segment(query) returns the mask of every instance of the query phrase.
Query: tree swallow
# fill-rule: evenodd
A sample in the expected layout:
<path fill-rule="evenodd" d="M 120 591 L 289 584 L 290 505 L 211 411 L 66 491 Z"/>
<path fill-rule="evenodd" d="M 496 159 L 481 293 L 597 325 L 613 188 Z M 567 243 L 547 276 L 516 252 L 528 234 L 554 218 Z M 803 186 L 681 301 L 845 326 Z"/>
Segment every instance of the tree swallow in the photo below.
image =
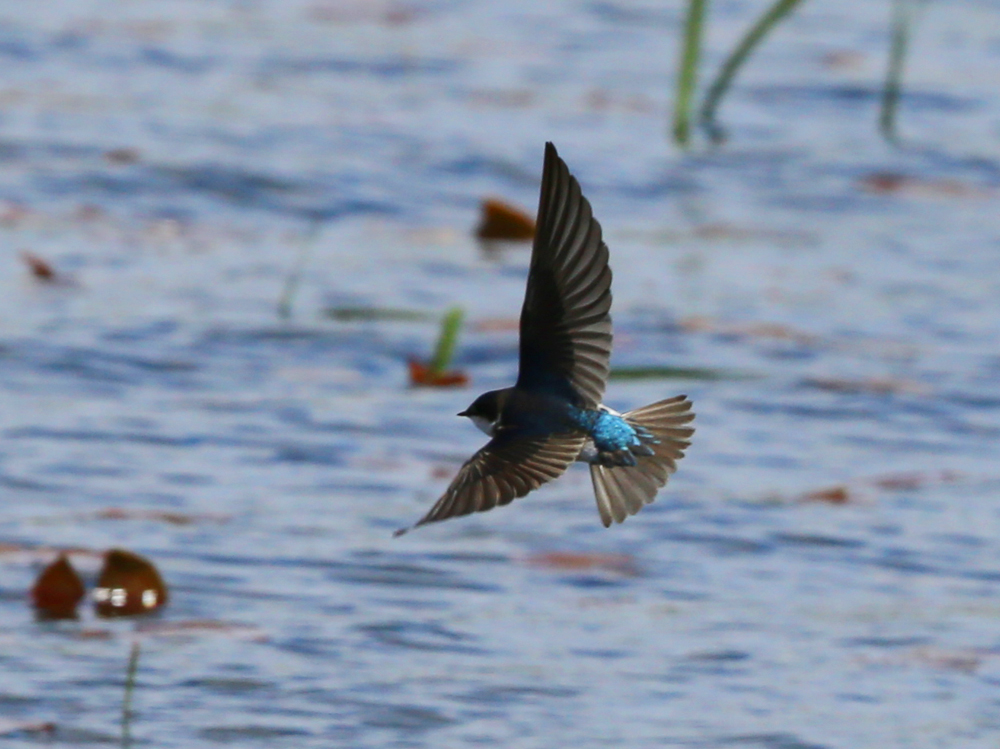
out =
<path fill-rule="evenodd" d="M 590 205 L 551 142 L 546 144 L 536 231 L 520 324 L 519 371 L 515 386 L 482 394 L 461 415 L 469 418 L 492 439 L 465 463 L 440 499 L 413 527 L 504 505 L 561 476 L 574 461 L 588 462 L 600 518 L 605 528 L 641 510 L 667 482 L 693 435 L 691 404 L 683 394 L 621 414 L 601 404 L 608 375 L 612 340 L 609 252 Z"/>

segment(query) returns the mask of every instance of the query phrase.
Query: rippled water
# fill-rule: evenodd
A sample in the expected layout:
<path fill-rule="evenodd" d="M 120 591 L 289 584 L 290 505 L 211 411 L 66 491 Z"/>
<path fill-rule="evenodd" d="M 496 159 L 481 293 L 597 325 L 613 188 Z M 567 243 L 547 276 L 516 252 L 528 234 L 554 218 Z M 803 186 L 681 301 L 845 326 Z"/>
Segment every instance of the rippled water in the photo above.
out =
<path fill-rule="evenodd" d="M 125 666 L 133 637 L 142 643 L 131 732 L 144 746 L 447 747 L 994 747 L 1000 735 L 1000 516 L 997 511 L 1000 389 L 1000 223 L 997 219 L 1000 13 L 994 2 L 932 4 L 917 31 L 900 114 L 905 147 L 889 149 L 874 134 L 889 3 L 810 3 L 760 51 L 721 112 L 732 138 L 724 148 L 679 156 L 664 140 L 681 4 L 635 3 L 127 2 L 8 3 L 0 12 L 0 243 L 0 493 L 0 732 L 6 745 L 118 743 Z M 655 504 L 616 529 L 600 527 L 587 472 L 580 468 L 511 507 L 390 538 L 427 509 L 482 436 L 456 414 L 480 391 L 509 384 L 516 373 L 516 335 L 501 322 L 518 315 L 528 250 L 485 255 L 470 237 L 479 200 L 489 194 L 534 207 L 544 140 L 555 140 L 604 223 L 615 273 L 616 365 L 719 369 L 721 379 L 612 381 L 607 402 L 622 410 L 685 391 L 696 402 L 698 433 L 680 471 Z M 155 560 L 172 591 L 168 608 L 143 622 L 36 622 L 25 598 L 38 569 L 64 547 L 92 583 L 101 551 L 119 545 Z M 376 305 L 438 313 L 458 303 L 468 312 L 457 360 L 474 381 L 466 390 L 409 390 L 405 358 L 429 353 L 437 328 L 425 322 L 337 322 L 322 315 L 332 305 Z M 713 69 L 764 3 L 712 4 L 707 55 Z M 35 283 L 17 255 L 26 250 L 54 262 L 64 283 Z M 289 322 L 275 313 L 288 274 L 304 268 Z M 54 732 L 34 731 L 24 723 L 54 722 Z"/>

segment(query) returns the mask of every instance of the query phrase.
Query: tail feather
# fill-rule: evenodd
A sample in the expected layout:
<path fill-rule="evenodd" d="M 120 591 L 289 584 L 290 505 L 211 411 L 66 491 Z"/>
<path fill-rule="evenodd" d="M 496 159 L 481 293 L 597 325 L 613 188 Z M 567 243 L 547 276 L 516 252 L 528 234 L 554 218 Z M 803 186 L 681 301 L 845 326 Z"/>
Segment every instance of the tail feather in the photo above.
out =
<path fill-rule="evenodd" d="M 599 513 L 604 526 L 622 522 L 627 516 L 635 514 L 646 504 L 651 503 L 677 467 L 676 462 L 683 457 L 694 429 L 686 424 L 694 419 L 690 401 L 682 395 L 639 408 L 622 415 L 628 423 L 647 432 L 653 439 L 642 441 L 653 453 L 648 456 L 637 456 L 635 466 L 610 466 L 591 464 L 590 471 Z"/>

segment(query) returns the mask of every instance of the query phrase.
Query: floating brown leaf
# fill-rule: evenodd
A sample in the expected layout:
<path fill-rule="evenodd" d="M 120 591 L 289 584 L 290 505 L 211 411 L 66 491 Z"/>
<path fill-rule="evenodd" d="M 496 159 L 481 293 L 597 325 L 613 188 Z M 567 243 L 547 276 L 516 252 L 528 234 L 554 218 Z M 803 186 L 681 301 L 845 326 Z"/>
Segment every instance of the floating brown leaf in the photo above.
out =
<path fill-rule="evenodd" d="M 41 734 L 49 738 L 56 732 L 56 724 L 52 722 L 23 720 L 19 719 L 0 718 L 0 737 L 7 737 L 19 734 Z"/>
<path fill-rule="evenodd" d="M 111 164 L 120 165 L 128 165 L 138 162 L 140 158 L 140 152 L 134 148 L 123 147 L 109 150 L 104 154 L 105 159 Z"/>
<path fill-rule="evenodd" d="M 450 479 L 455 475 L 456 471 L 454 467 L 449 467 L 438 465 L 440 466 L 434 466 L 431 470 L 431 478 L 436 480 L 445 479 Z"/>
<path fill-rule="evenodd" d="M 151 562 L 137 554 L 121 549 L 112 549 L 107 552 L 94 595 L 95 608 L 98 615 L 104 617 L 128 616 L 149 613 L 165 605 L 168 598 L 167 589 L 159 573 Z"/>
<path fill-rule="evenodd" d="M 408 362 L 411 385 L 417 386 L 442 387 L 458 387 L 467 385 L 469 380 L 468 375 L 460 371 L 434 371 L 428 366 L 411 358 Z"/>
<path fill-rule="evenodd" d="M 46 618 L 60 619 L 75 618 L 77 606 L 86 593 L 83 582 L 64 554 L 60 554 L 58 559 L 45 568 L 39 576 L 31 591 L 32 600 L 40 615 Z"/>
<path fill-rule="evenodd" d="M 533 239 L 535 232 L 535 224 L 533 219 L 524 211 L 503 201 L 491 198 L 483 200 L 481 208 L 481 219 L 475 233 L 480 239 L 489 240 L 527 241 Z"/>
<path fill-rule="evenodd" d="M 54 268 L 49 262 L 38 256 L 30 252 L 25 251 L 21 253 L 21 257 L 29 269 L 34 278 L 46 282 L 53 282 L 57 280 L 58 276 Z"/>
<path fill-rule="evenodd" d="M 842 485 L 832 487 L 813 491 L 802 495 L 802 501 L 807 502 L 823 502 L 831 504 L 840 505 L 847 504 L 852 501 L 852 497 L 847 487 Z"/>
<path fill-rule="evenodd" d="M 109 507 L 96 512 L 96 518 L 104 520 L 137 520 L 158 521 L 178 525 L 188 525 L 200 522 L 225 522 L 230 518 L 224 515 L 200 514 L 161 511 L 147 510 L 132 510 L 116 507 Z"/>
<path fill-rule="evenodd" d="M 528 564 L 554 570 L 569 571 L 599 570 L 608 571 L 629 576 L 638 576 L 639 571 L 634 558 L 629 554 L 593 552 L 544 552 L 530 555 L 527 559 Z"/>
<path fill-rule="evenodd" d="M 890 474 L 873 478 L 872 483 L 878 488 L 890 491 L 912 491 L 921 489 L 927 485 L 937 483 L 951 483 L 961 479 L 963 474 L 946 469 L 939 472 L 929 473 L 914 472 Z"/>
<path fill-rule="evenodd" d="M 939 179 L 928 179 L 896 172 L 876 172 L 863 176 L 858 181 L 858 185 L 862 191 L 877 194 L 904 194 L 921 197 L 968 198 L 984 198 L 992 195 L 993 191 L 985 186 L 947 178 Z"/>

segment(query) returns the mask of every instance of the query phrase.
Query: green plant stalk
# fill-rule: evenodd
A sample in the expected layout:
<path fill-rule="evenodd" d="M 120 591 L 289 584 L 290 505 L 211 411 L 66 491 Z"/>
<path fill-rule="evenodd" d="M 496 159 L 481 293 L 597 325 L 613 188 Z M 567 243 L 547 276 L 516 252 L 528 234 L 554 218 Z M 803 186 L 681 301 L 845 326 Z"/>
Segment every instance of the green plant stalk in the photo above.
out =
<path fill-rule="evenodd" d="M 444 316 L 441 323 L 441 331 L 429 368 L 430 373 L 435 374 L 442 372 L 446 369 L 452 360 L 459 332 L 463 323 L 464 311 L 461 307 L 452 307 Z"/>
<path fill-rule="evenodd" d="M 325 309 L 324 315 L 335 320 L 343 322 L 370 321 L 411 322 L 427 322 L 437 319 L 434 315 L 423 311 L 398 308 L 387 308 L 356 306 L 346 306 Z"/>
<path fill-rule="evenodd" d="M 302 275 L 321 227 L 321 223 L 317 220 L 312 222 L 309 228 L 302 238 L 301 244 L 295 265 L 286 278 L 285 284 L 277 305 L 277 314 L 279 319 L 286 320 L 291 317 L 292 307 L 300 285 Z"/>
<path fill-rule="evenodd" d="M 739 70 L 753 51 L 779 22 L 801 4 L 802 0 L 777 0 L 749 30 L 726 60 L 710 87 L 700 110 L 700 124 L 706 131 L 712 141 L 718 143 L 725 138 L 723 129 L 716 124 L 716 113 L 721 101 Z"/>
<path fill-rule="evenodd" d="M 684 30 L 684 40 L 678 72 L 677 87 L 672 132 L 675 143 L 685 148 L 689 145 L 692 102 L 697 80 L 697 70 L 700 56 L 703 22 L 708 0 L 689 0 Z"/>
<path fill-rule="evenodd" d="M 132 644 L 127 669 L 122 708 L 121 726 L 122 734 L 122 747 L 131 747 L 131 733 L 130 729 L 132 713 L 131 706 L 140 652 L 140 643 L 136 640 Z"/>
<path fill-rule="evenodd" d="M 897 120 L 896 116 L 902 88 L 902 78 L 912 25 L 915 14 L 910 0 L 893 0 L 891 43 L 885 81 L 882 93 L 879 121 L 879 130 L 884 139 L 891 143 L 898 143 Z"/>

